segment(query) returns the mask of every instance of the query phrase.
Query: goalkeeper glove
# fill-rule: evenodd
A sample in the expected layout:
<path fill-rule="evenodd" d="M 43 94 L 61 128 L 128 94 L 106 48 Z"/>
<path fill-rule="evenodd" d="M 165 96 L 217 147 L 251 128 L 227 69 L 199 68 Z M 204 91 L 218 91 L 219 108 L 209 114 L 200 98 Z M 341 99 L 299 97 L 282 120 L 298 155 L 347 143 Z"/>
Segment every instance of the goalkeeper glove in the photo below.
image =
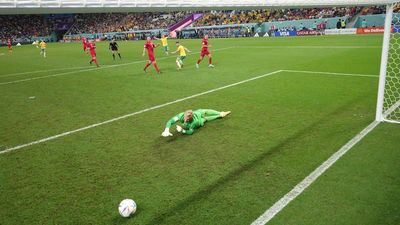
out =
<path fill-rule="evenodd" d="M 183 128 L 181 126 L 178 125 L 177 124 L 176 129 L 180 134 L 182 132 Z"/>
<path fill-rule="evenodd" d="M 163 137 L 165 137 L 174 136 L 170 133 L 169 128 L 165 128 L 164 132 L 162 134 Z"/>

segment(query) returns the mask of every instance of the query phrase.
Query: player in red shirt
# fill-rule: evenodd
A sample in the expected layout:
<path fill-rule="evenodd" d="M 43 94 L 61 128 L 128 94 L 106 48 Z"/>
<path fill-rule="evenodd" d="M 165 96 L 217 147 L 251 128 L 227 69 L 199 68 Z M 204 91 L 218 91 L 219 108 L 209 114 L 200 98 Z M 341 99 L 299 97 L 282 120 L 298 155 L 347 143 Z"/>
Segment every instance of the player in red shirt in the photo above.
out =
<path fill-rule="evenodd" d="M 81 38 L 84 52 L 88 49 L 89 44 L 86 38 L 84 37 Z"/>
<path fill-rule="evenodd" d="M 208 35 L 205 35 L 202 41 L 202 47 L 200 57 L 197 62 L 196 64 L 196 68 L 199 68 L 199 65 L 200 63 L 203 59 L 205 55 L 207 55 L 209 60 L 209 67 L 212 68 L 215 66 L 212 63 L 212 56 L 210 52 L 209 51 L 209 47 L 211 47 L 208 43 Z"/>
<path fill-rule="evenodd" d="M 9 38 L 7 42 L 9 52 L 11 53 L 12 51 L 12 42 L 10 38 Z"/>
<path fill-rule="evenodd" d="M 160 45 L 159 44 L 155 44 L 151 41 L 151 37 L 147 37 L 147 40 L 144 46 L 143 53 L 142 55 L 144 56 L 145 55 L 145 51 L 147 50 L 148 56 L 148 60 L 144 68 L 145 73 L 146 71 L 146 70 L 152 63 L 157 72 L 158 73 L 160 74 L 161 72 L 156 63 L 154 52 L 154 48 L 155 48 Z"/>
<path fill-rule="evenodd" d="M 99 67 L 99 65 L 96 58 L 96 46 L 94 41 L 90 41 L 87 45 L 88 50 L 89 49 L 91 56 L 92 59 L 91 59 L 90 63 L 91 65 L 94 61 L 97 67 Z"/>

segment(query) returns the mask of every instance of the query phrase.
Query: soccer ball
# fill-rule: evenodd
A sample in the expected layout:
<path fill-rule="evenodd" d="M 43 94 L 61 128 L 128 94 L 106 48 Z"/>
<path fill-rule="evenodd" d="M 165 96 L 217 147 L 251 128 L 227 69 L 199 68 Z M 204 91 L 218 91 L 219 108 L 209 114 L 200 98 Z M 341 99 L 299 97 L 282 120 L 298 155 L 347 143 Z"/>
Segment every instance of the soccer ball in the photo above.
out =
<path fill-rule="evenodd" d="M 119 213 L 122 217 L 129 217 L 129 216 L 134 214 L 137 208 L 137 206 L 135 202 L 131 199 L 126 199 L 122 200 L 118 207 Z"/>

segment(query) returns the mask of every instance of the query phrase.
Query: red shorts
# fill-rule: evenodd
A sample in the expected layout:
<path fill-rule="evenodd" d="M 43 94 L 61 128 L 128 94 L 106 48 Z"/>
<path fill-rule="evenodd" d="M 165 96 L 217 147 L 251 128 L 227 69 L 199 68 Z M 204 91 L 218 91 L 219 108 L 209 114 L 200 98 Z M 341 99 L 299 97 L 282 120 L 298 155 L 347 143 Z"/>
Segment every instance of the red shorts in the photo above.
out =
<path fill-rule="evenodd" d="M 211 53 L 207 50 L 209 49 L 202 49 L 201 54 L 200 56 L 203 57 L 206 55 L 209 55 Z"/>
<path fill-rule="evenodd" d="M 155 60 L 155 56 L 153 55 L 148 55 L 148 60 L 152 62 L 156 61 Z"/>
<path fill-rule="evenodd" d="M 11 50 L 12 48 L 12 46 L 10 45 L 8 45 L 8 49 Z"/>
<path fill-rule="evenodd" d="M 91 51 L 90 55 L 91 54 L 92 59 L 96 59 L 96 53 L 92 53 Z"/>

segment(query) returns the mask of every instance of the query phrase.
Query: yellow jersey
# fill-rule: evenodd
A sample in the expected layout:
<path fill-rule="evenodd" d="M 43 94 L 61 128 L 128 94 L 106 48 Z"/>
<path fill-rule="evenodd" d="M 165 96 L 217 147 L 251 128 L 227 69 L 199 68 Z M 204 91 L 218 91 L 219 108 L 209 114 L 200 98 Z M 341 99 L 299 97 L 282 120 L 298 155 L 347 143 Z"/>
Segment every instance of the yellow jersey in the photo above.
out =
<path fill-rule="evenodd" d="M 186 56 L 186 52 L 184 47 L 181 45 L 176 49 L 179 51 L 179 55 L 182 56 Z"/>
<path fill-rule="evenodd" d="M 46 48 L 46 44 L 43 40 L 42 43 L 41 41 L 39 45 L 41 49 L 45 49 Z"/>
<path fill-rule="evenodd" d="M 160 39 L 162 43 L 162 46 L 167 46 L 168 44 L 167 37 L 164 37 Z"/>

